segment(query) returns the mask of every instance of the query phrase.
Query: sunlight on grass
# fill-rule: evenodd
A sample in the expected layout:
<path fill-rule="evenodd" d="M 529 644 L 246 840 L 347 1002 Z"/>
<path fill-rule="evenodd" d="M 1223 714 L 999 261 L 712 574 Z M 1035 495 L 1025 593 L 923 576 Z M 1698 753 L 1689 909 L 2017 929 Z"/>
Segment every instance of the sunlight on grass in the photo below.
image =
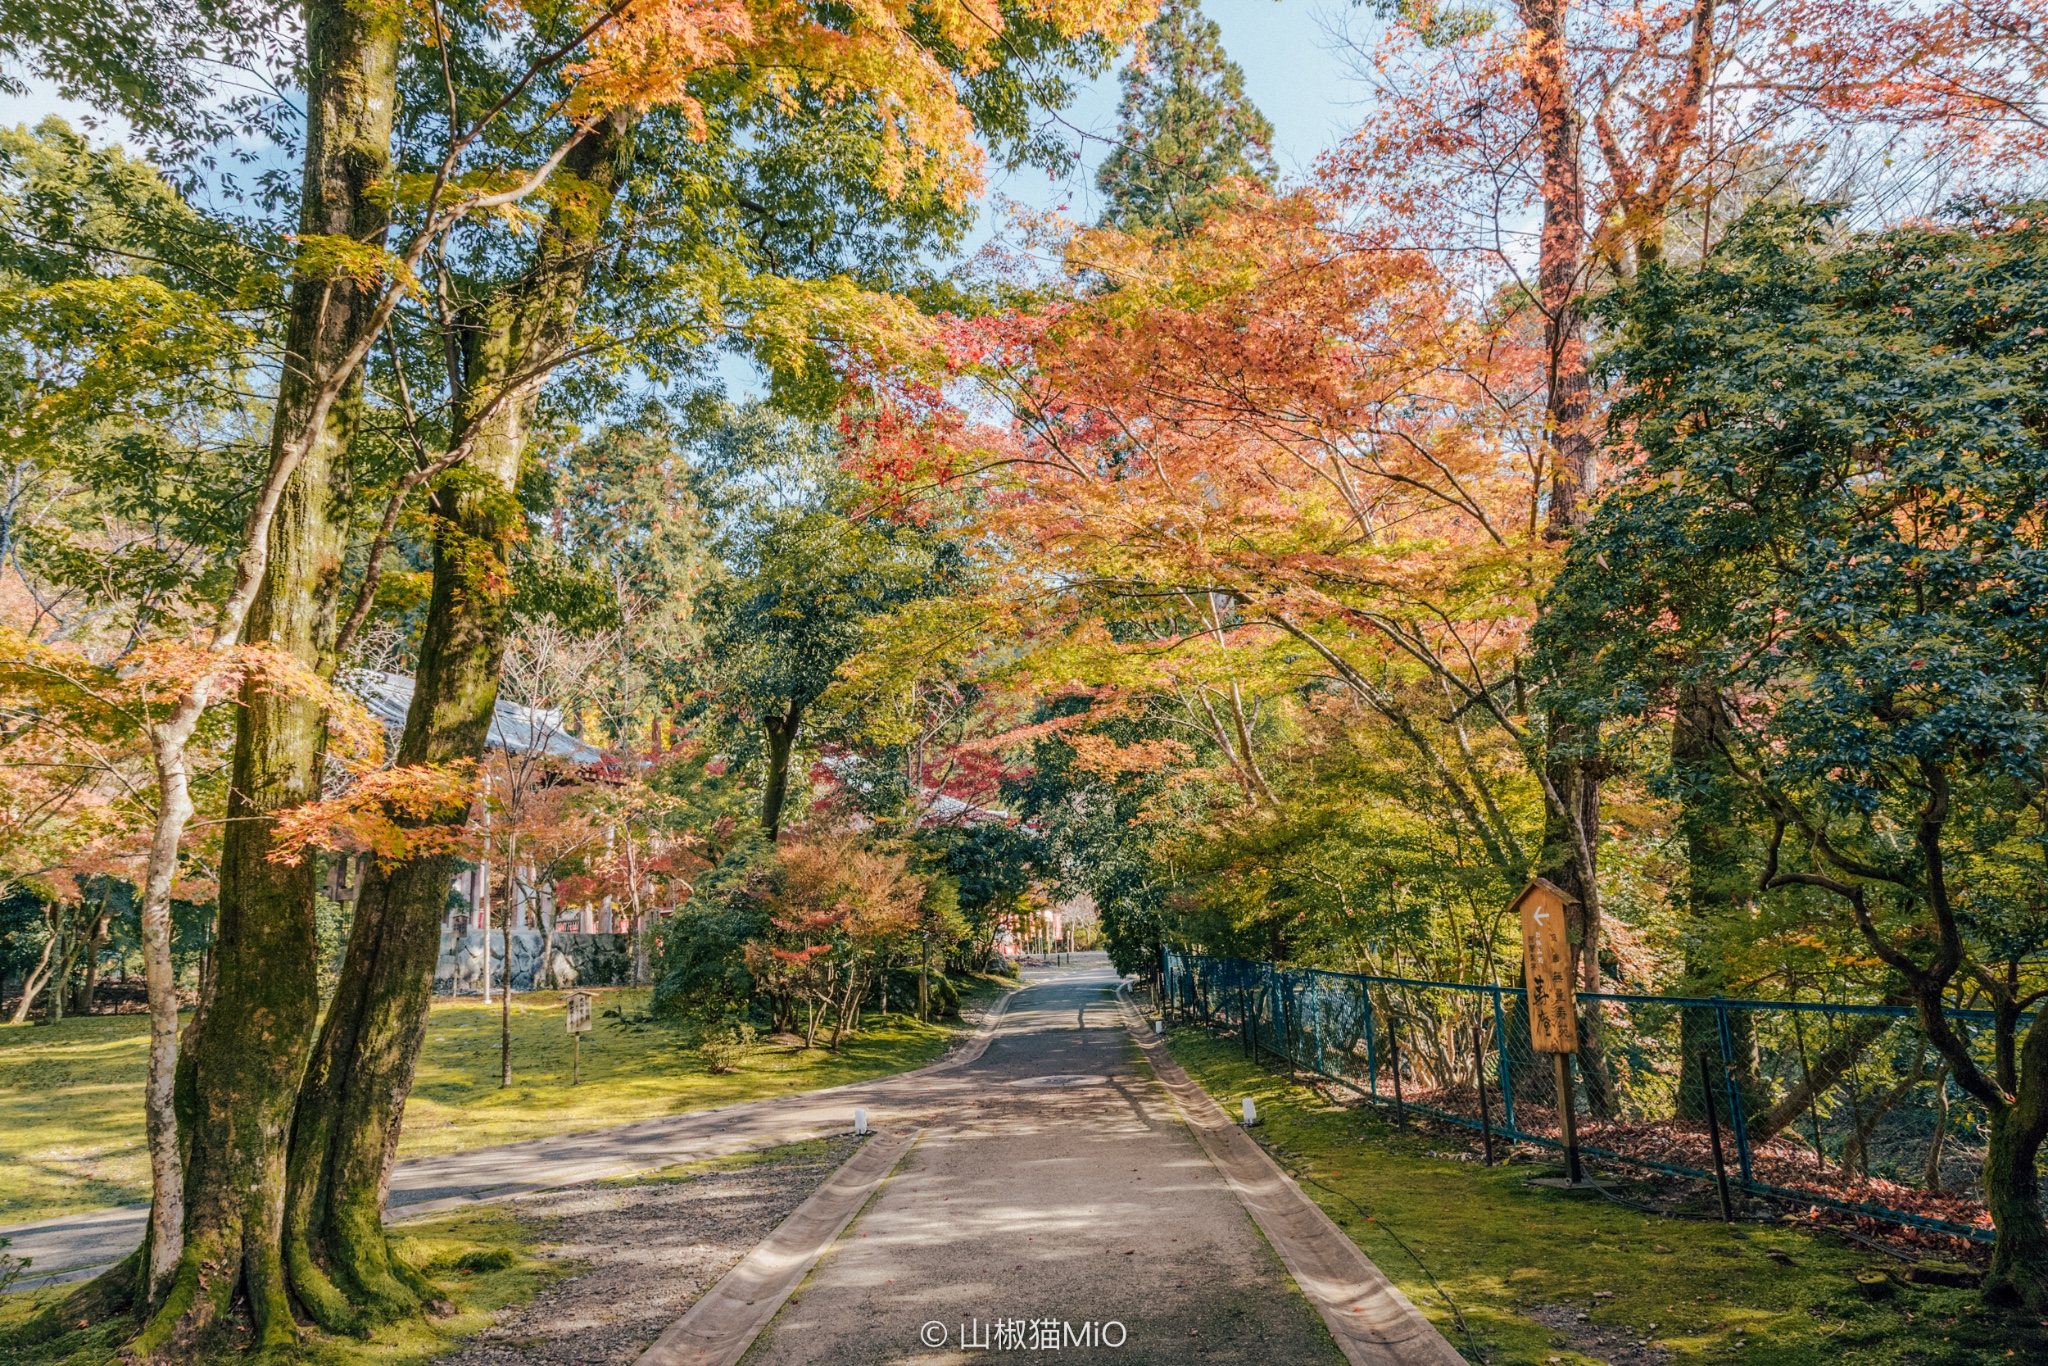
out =
<path fill-rule="evenodd" d="M 558 992 L 516 995 L 512 1007 L 513 1086 L 499 1086 L 500 1006 L 473 1001 L 436 1004 L 400 1144 L 401 1159 L 596 1128 L 852 1082 L 920 1066 L 943 1054 L 959 1026 L 927 1025 L 902 1015 L 868 1019 L 837 1053 L 762 1045 L 733 1074 L 710 1073 L 696 1028 L 665 1021 L 643 1021 L 647 990 L 599 992 L 593 1013 L 593 1029 L 582 1042 L 581 1085 L 570 1086 L 572 1051 Z"/>
<path fill-rule="evenodd" d="M 1255 1134 L 1301 1181 L 1302 1187 L 1457 1347 L 1496 1366 L 1599 1366 L 1520 1311 L 1540 1305 L 1573 1305 L 1596 1325 L 1623 1325 L 1667 1347 L 1678 1364 L 1738 1360 L 1750 1366 L 1809 1366 L 1816 1362 L 1880 1366 L 1958 1366 L 2010 1360 L 2048 1361 L 2048 1339 L 2029 1321 L 1992 1314 L 1972 1291 L 1900 1286 L 1889 1301 L 1871 1303 L 1855 1288 L 1855 1271 L 1896 1262 L 1836 1238 L 1788 1227 L 1659 1217 L 1592 1195 L 1530 1187 L 1531 1165 L 1493 1167 L 1428 1155 L 1434 1150 L 1463 1148 L 1461 1140 L 1409 1130 L 1399 1133 L 1372 1112 L 1332 1106 L 1322 1095 L 1244 1061 L 1239 1043 L 1187 1028 L 1170 1032 L 1170 1048 L 1181 1065 L 1234 1115 L 1240 1097 L 1254 1097 L 1263 1123 Z"/>
<path fill-rule="evenodd" d="M 0 1026 L 0 1225 L 28 1222 L 77 1211 L 147 1200 L 148 1174 L 140 1105 L 147 1055 L 147 1019 L 142 1014 L 69 1018 L 51 1026 Z"/>
<path fill-rule="evenodd" d="M 710 1073 L 695 1026 L 645 1019 L 649 990 L 621 989 L 596 992 L 593 1029 L 582 1041 L 581 1085 L 570 1086 L 572 1050 L 559 993 L 515 994 L 511 1010 L 513 1085 L 500 1087 L 500 1005 L 471 1000 L 436 1002 L 399 1146 L 402 1159 L 569 1133 L 868 1079 L 921 1066 L 941 1055 L 962 1030 L 960 1024 L 924 1024 L 904 1015 L 869 1017 L 838 1053 L 762 1044 L 731 1074 Z M 146 1059 L 146 1016 L 125 1015 L 66 1019 L 55 1026 L 0 1026 L 0 1227 L 148 1199 L 141 1102 Z"/>

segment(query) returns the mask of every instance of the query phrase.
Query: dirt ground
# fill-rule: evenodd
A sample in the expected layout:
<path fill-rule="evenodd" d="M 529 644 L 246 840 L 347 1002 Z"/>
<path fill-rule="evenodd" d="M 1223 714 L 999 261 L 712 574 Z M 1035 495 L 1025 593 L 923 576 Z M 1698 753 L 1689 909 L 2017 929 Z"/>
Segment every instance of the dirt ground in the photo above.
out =
<path fill-rule="evenodd" d="M 572 1366 L 610 1366 L 630 1362 L 853 1153 L 855 1141 L 846 1137 L 812 1141 L 628 1179 L 598 1183 L 521 1199 L 508 1207 L 564 1274 L 529 1303 L 512 1311 L 436 1366 L 475 1366 L 511 1362 Z"/>

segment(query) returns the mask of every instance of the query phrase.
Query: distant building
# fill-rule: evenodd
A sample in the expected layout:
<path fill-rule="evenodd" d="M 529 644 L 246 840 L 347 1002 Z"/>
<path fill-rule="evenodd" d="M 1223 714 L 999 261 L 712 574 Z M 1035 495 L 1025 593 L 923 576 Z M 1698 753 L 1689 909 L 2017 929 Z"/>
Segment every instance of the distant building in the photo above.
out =
<path fill-rule="evenodd" d="M 543 752 L 581 766 L 598 766 L 606 763 L 607 755 L 564 730 L 564 716 L 559 710 L 530 708 L 500 700 L 495 707 L 488 746 L 518 754 Z M 360 698 L 394 735 L 402 732 L 414 696 L 415 680 L 407 676 L 371 670 L 358 670 L 349 675 L 345 687 Z"/>
<path fill-rule="evenodd" d="M 605 752 L 566 732 L 564 715 L 557 709 L 532 708 L 501 700 L 494 707 L 488 746 L 517 755 L 545 754 L 583 768 L 604 768 L 612 762 Z M 374 670 L 356 670 L 345 677 L 344 687 L 362 700 L 395 739 L 402 732 L 414 698 L 415 680 L 409 676 Z M 542 917 L 555 912 L 552 886 L 529 887 L 524 879 L 515 879 L 510 921 L 515 932 L 539 925 Z M 453 884 L 473 918 L 478 910 L 489 911 L 489 866 L 483 865 L 458 873 Z M 353 900 L 357 890 L 354 860 L 335 860 L 330 869 L 327 895 L 334 900 Z M 576 925 L 562 927 L 585 932 L 612 931 L 611 909 L 584 907 L 576 911 Z M 442 929 L 452 935 L 468 928 L 455 922 L 466 913 L 452 904 L 444 913 Z"/>

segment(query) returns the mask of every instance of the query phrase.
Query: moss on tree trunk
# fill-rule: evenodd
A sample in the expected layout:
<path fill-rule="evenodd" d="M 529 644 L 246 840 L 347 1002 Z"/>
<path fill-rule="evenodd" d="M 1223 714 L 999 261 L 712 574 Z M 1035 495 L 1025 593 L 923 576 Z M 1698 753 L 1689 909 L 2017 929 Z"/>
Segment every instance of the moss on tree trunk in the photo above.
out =
<path fill-rule="evenodd" d="M 2048 1224 L 2044 1224 L 2038 1158 L 2044 1138 L 2048 1138 L 2048 1017 L 2037 1015 L 2013 1048 L 2010 1044 L 2017 1029 L 2017 1009 L 2001 1009 L 1998 1031 L 2005 1035 L 2001 1084 L 2010 1100 L 1989 1106 L 1988 1140 L 1982 1178 L 1983 1198 L 1997 1230 L 1984 1291 L 1993 1302 L 2021 1305 L 2031 1314 L 2048 1314 Z M 1923 1020 L 1928 1006 L 1922 1001 Z"/>
<path fill-rule="evenodd" d="M 390 1254 L 380 1219 L 397 1140 L 424 1036 L 443 913 L 456 862 L 438 855 L 373 869 L 365 881 L 339 983 L 305 1076 L 291 1142 L 284 1245 L 298 1299 L 322 1325 L 340 1329 L 413 1311 L 428 1287 Z M 400 765 L 441 764 L 480 759 L 487 742 L 510 619 L 508 556 L 524 525 L 515 490 L 540 383 L 567 349 L 608 203 L 556 213 L 526 274 L 512 287 L 466 317 L 461 343 L 471 422 L 461 435 L 475 440 L 468 458 L 431 496 L 435 559 L 414 695 L 397 755 Z M 581 141 L 565 161 L 561 172 L 602 199 L 622 176 L 629 143 L 627 120 L 617 115 Z M 429 818 L 442 824 L 461 824 L 468 811 L 450 807 Z"/>
<path fill-rule="evenodd" d="M 1985 1199 L 1998 1233 L 1984 1290 L 1993 1300 L 2020 1304 L 2032 1312 L 2048 1312 L 2048 1227 L 2043 1221 L 2037 1160 L 2042 1138 L 2039 1125 L 2025 1125 L 2011 1109 L 1995 1113 L 1990 1121 L 1984 1172 Z"/>
<path fill-rule="evenodd" d="M 241 696 L 211 970 L 181 1061 L 186 1158 L 183 1249 L 162 1301 L 133 1346 L 137 1355 L 188 1353 L 245 1292 L 258 1347 L 296 1340 L 280 1240 L 287 1135 L 319 1005 L 313 863 L 272 864 L 271 822 L 277 814 L 318 796 L 324 755 L 325 712 L 303 695 L 249 685 Z M 361 406 L 360 378 L 353 379 L 315 433 L 318 391 L 367 327 L 376 295 L 348 279 L 299 276 L 292 285 L 282 380 L 273 423 L 273 451 L 312 436 L 273 521 L 267 570 L 244 627 L 244 640 L 270 644 L 314 668 L 331 666 L 336 601 L 346 548 L 347 451 Z M 389 220 L 380 189 L 389 171 L 398 39 L 397 17 L 327 0 L 307 5 L 308 122 L 300 231 L 380 243 Z"/>
<path fill-rule="evenodd" d="M 786 715 L 765 717 L 763 722 L 768 742 L 768 767 L 763 789 L 761 824 L 770 841 L 776 841 L 786 800 L 792 751 L 802 718 L 802 703 L 792 700 Z"/>

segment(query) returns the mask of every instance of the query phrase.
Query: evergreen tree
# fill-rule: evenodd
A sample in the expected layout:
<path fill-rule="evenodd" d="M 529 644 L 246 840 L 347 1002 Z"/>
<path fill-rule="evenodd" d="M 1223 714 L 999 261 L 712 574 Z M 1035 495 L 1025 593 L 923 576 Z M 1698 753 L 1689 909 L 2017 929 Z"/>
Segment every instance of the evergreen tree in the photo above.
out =
<path fill-rule="evenodd" d="M 1160 227 L 1183 234 L 1203 217 L 1225 180 L 1238 176 L 1269 186 L 1278 175 L 1271 154 L 1272 127 L 1243 91 L 1243 72 L 1223 51 L 1219 26 L 1201 13 L 1197 0 L 1169 0 L 1145 32 L 1146 64 L 1133 63 L 1119 77 L 1123 88 L 1117 145 L 1098 171 L 1097 185 L 1107 198 L 1102 221 L 1118 227 Z"/>

